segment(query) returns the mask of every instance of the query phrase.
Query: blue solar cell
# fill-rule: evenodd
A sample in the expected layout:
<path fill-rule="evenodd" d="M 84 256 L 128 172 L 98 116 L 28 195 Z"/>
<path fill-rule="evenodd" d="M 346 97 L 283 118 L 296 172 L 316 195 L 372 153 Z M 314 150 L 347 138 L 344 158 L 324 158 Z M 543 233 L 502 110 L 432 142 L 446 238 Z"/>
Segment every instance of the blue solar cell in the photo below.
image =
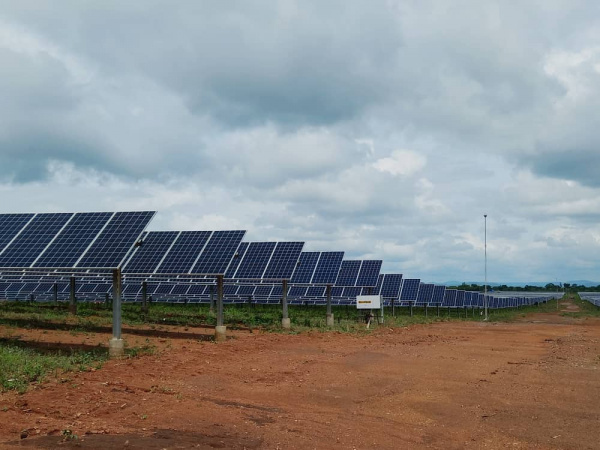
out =
<path fill-rule="evenodd" d="M 377 283 L 378 278 L 382 264 L 383 260 L 363 260 L 356 282 L 355 286 L 375 287 Z"/>
<path fill-rule="evenodd" d="M 400 302 L 413 302 L 417 300 L 418 293 L 420 284 L 420 279 L 404 279 L 402 283 L 402 287 L 400 295 Z"/>
<path fill-rule="evenodd" d="M 141 244 L 135 251 L 133 255 L 124 266 L 123 273 L 129 273 L 150 274 L 154 273 L 163 258 L 177 237 L 179 233 L 174 231 L 161 231 L 157 232 L 151 232 L 145 233 L 142 239 Z"/>
<path fill-rule="evenodd" d="M 211 231 L 182 231 L 177 238 L 157 270 L 156 273 L 163 273 L 178 274 L 189 273 L 198 257 L 203 250 L 211 234 Z"/>
<path fill-rule="evenodd" d="M 421 283 L 419 289 L 417 297 L 416 304 L 421 305 L 427 305 L 430 303 L 433 296 L 434 284 Z"/>
<path fill-rule="evenodd" d="M 261 279 L 275 248 L 276 244 L 275 242 L 252 242 L 249 245 L 234 277 L 240 279 Z"/>
<path fill-rule="evenodd" d="M 104 229 L 91 245 L 82 258 L 75 266 L 79 268 L 114 268 L 118 267 L 122 264 L 123 260 L 131 248 L 140 237 L 146 227 L 155 214 L 155 211 L 146 211 L 142 212 L 116 212 Z"/>
<path fill-rule="evenodd" d="M 238 230 L 234 231 L 214 231 L 202 253 L 190 273 L 199 274 L 209 274 L 214 275 L 225 274 L 245 234 L 245 231 Z"/>
<path fill-rule="evenodd" d="M 320 252 L 302 252 L 300 255 L 298 264 L 296 267 L 291 280 L 292 283 L 305 283 L 307 284 L 311 282 L 318 261 L 321 254 Z"/>
<path fill-rule="evenodd" d="M 225 278 L 230 279 L 234 278 L 236 272 L 248 248 L 249 243 L 245 242 L 241 242 L 233 259 L 232 260 L 230 265 L 226 272 Z"/>
<path fill-rule="evenodd" d="M 338 277 L 342 263 L 344 252 L 322 252 L 318 262 L 311 282 L 314 284 L 335 284 Z"/>
<path fill-rule="evenodd" d="M 34 216 L 34 214 L 0 214 L 0 254 L 8 244 L 25 226 Z"/>
<path fill-rule="evenodd" d="M 101 212 L 99 213 L 79 213 L 74 215 L 64 228 L 55 238 L 43 253 L 36 261 L 33 267 L 52 267 L 56 268 L 73 267 L 112 216 L 111 212 Z"/>
<path fill-rule="evenodd" d="M 31 265 L 73 215 L 72 213 L 53 213 L 49 214 L 37 214 L 13 241 L 4 250 L 0 256 L 0 267 L 30 267 Z"/>
<path fill-rule="evenodd" d="M 274 279 L 281 280 L 286 279 L 290 280 L 297 264 L 304 244 L 304 242 L 278 242 L 264 273 L 262 278 L 269 279 Z"/>
<path fill-rule="evenodd" d="M 356 282 L 360 269 L 362 261 L 358 260 L 344 260 L 342 262 L 335 286 L 355 286 Z"/>

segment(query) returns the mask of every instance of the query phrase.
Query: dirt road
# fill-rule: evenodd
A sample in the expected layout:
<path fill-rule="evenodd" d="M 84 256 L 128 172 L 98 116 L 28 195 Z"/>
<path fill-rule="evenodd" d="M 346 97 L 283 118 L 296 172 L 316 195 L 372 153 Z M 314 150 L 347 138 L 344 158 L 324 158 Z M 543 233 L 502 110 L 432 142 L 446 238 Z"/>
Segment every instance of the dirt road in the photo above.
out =
<path fill-rule="evenodd" d="M 197 448 L 256 449 L 446 449 L 481 448 L 600 449 L 600 321 L 596 319 L 573 319 L 554 314 L 540 314 L 509 324 L 450 322 L 399 329 L 381 328 L 366 336 L 336 333 L 313 333 L 297 335 L 242 333 L 222 345 L 190 338 L 189 333 L 175 339 L 153 339 L 161 350 L 155 355 L 107 363 L 100 371 L 69 375 L 67 380 L 52 381 L 23 395 L 0 394 L 0 448 L 94 448 L 163 449 Z M 18 330 L 23 339 L 106 342 L 107 335 L 75 336 L 68 333 Z M 140 337 L 124 335 L 133 343 Z M 65 436 L 67 429 L 78 438 Z M 25 429 L 28 437 L 19 439 Z"/>

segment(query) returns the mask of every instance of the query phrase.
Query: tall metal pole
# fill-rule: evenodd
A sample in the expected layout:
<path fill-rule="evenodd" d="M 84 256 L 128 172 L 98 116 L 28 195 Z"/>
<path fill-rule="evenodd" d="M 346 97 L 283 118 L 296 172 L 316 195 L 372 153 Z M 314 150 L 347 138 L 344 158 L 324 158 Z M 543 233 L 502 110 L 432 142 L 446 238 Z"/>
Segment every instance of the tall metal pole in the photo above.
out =
<path fill-rule="evenodd" d="M 487 286 L 487 214 L 484 214 L 484 265 L 485 269 L 484 282 L 484 297 L 485 317 L 485 321 L 489 320 L 488 319 L 488 309 Z"/>

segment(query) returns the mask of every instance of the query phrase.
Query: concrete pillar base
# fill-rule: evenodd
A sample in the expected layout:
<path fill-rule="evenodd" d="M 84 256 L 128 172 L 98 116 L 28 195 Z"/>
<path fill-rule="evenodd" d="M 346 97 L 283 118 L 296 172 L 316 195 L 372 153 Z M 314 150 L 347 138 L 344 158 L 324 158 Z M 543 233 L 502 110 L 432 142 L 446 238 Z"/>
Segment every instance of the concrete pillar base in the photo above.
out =
<path fill-rule="evenodd" d="M 226 326 L 216 326 L 215 329 L 215 341 L 220 342 L 222 342 L 226 340 Z"/>
<path fill-rule="evenodd" d="M 378 319 L 378 324 L 384 324 L 384 318 L 383 316 L 379 316 Z"/>
<path fill-rule="evenodd" d="M 335 326 L 334 325 L 334 315 L 332 312 L 331 314 L 327 314 L 326 319 L 326 326 L 331 327 Z"/>
<path fill-rule="evenodd" d="M 109 357 L 112 358 L 119 358 L 123 356 L 124 356 L 124 340 L 122 339 L 113 338 L 109 340 L 109 346 L 108 344 L 109 352 Z"/>
<path fill-rule="evenodd" d="M 282 328 L 286 329 L 290 329 L 291 327 L 291 322 L 290 318 L 282 318 Z"/>

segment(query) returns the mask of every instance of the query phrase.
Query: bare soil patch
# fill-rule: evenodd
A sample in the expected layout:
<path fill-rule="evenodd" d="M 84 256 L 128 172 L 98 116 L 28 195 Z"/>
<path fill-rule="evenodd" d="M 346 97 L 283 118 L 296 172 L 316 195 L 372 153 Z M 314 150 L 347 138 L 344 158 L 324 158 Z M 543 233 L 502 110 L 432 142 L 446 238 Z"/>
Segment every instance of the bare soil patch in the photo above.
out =
<path fill-rule="evenodd" d="M 216 344 L 206 340 L 210 329 L 166 329 L 161 337 L 123 332 L 130 346 L 154 344 L 159 351 L 154 355 L 109 362 L 98 371 L 68 375 L 34 388 L 23 395 L 0 393 L 0 448 L 165 449 L 187 448 L 378 449 L 422 448 L 445 449 L 482 448 L 600 449 L 600 319 L 574 319 L 556 314 L 541 314 L 508 324 L 451 322 L 392 329 L 382 327 L 367 335 L 313 332 L 297 335 L 237 332 L 226 343 Z M 109 334 L 17 329 L 10 330 L 22 340 L 43 345 L 105 345 Z M 66 429 L 78 438 L 67 436 Z"/>

